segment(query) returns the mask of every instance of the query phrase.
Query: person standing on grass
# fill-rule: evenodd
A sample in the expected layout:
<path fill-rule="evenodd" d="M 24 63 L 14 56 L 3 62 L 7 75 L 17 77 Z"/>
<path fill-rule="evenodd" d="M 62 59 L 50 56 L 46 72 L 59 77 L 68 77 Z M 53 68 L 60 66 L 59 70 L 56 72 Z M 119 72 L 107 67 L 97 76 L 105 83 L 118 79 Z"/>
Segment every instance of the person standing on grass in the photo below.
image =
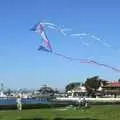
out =
<path fill-rule="evenodd" d="M 84 96 L 83 101 L 83 105 L 84 107 L 88 107 L 88 104 Z"/>
<path fill-rule="evenodd" d="M 22 104 L 21 97 L 22 96 L 18 95 L 16 100 L 17 106 L 17 108 L 20 112 L 22 109 Z"/>
<path fill-rule="evenodd" d="M 78 108 L 79 110 L 81 107 L 81 98 L 79 96 L 78 103 L 79 103 Z"/>

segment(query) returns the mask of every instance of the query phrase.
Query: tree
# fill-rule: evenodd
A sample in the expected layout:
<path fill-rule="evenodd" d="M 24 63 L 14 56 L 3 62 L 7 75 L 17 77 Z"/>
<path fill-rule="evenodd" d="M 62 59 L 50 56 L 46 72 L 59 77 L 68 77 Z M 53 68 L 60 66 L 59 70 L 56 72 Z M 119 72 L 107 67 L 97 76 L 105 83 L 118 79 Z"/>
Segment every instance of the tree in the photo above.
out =
<path fill-rule="evenodd" d="M 69 83 L 65 88 L 66 92 L 71 90 L 75 88 L 76 87 L 80 86 L 80 82 L 72 82 L 74 83 Z"/>
<path fill-rule="evenodd" d="M 47 87 L 46 85 L 42 87 L 41 86 L 40 90 L 38 90 L 41 94 L 43 96 L 54 96 L 54 91 L 51 87 Z"/>
<path fill-rule="evenodd" d="M 95 77 L 87 78 L 87 79 L 85 83 L 85 86 L 89 94 L 90 93 L 96 92 L 96 91 L 100 86 L 101 78 L 100 80 L 99 76 L 93 76 Z"/>
<path fill-rule="evenodd" d="M 12 90 L 8 88 L 5 92 L 6 95 L 7 93 L 8 97 L 13 91 Z"/>
<path fill-rule="evenodd" d="M 120 78 L 119 77 L 118 82 L 120 82 Z"/>

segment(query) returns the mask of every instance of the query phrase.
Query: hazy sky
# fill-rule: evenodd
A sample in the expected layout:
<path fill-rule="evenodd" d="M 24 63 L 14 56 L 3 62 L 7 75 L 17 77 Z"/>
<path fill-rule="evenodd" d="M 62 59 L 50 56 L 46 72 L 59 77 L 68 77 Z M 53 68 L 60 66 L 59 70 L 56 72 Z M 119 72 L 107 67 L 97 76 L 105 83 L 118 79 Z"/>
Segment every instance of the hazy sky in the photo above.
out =
<path fill-rule="evenodd" d="M 75 61 L 73 62 L 63 59 L 63 58 L 46 53 L 38 51 L 37 50 L 41 42 L 40 36 L 35 33 L 30 31 L 29 29 L 40 20 L 53 23 L 59 26 L 71 29 L 73 31 L 69 31 L 69 34 L 87 33 L 87 34 L 96 36 L 102 41 L 98 41 L 88 36 L 81 38 L 66 36 L 62 35 L 60 32 L 50 29 L 46 29 L 46 32 L 50 41 L 52 45 L 57 51 L 61 53 L 72 57 L 83 58 L 91 58 L 97 61 L 120 68 L 120 14 L 120 2 L 113 0 L 100 1 L 92 0 L 32 0 L 1 0 L 0 3 L 0 82 L 4 83 L 6 87 L 15 88 L 39 88 L 41 85 L 46 84 L 55 88 L 63 88 L 68 82 L 79 81 L 84 82 L 88 76 L 100 75 L 103 78 L 107 80 L 116 80 L 120 77 L 120 73 L 118 73 L 110 69 L 93 65 L 85 64 L 81 64 Z M 111 46 L 105 45 L 105 43 Z"/>

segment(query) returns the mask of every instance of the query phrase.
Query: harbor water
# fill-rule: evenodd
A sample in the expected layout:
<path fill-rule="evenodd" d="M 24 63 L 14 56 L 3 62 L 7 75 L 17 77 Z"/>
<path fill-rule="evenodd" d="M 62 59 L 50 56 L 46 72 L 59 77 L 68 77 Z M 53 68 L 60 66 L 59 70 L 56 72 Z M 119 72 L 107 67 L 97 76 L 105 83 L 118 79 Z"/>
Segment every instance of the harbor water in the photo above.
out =
<path fill-rule="evenodd" d="M 22 100 L 22 104 L 49 104 L 49 101 L 47 99 L 43 98 L 22 98 L 21 102 Z M 16 103 L 16 98 L 0 98 L 0 105 L 15 105 Z"/>

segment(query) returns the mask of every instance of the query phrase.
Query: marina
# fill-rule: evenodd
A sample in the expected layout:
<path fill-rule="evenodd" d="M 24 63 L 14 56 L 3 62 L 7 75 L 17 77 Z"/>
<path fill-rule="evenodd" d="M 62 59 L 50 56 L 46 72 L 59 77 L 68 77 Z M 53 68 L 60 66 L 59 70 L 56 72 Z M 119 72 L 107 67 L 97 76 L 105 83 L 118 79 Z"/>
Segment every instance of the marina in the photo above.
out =
<path fill-rule="evenodd" d="M 47 99 L 43 98 L 22 98 L 21 102 L 22 100 L 22 104 L 49 104 L 50 103 Z M 0 98 L 0 105 L 16 105 L 16 98 Z"/>

